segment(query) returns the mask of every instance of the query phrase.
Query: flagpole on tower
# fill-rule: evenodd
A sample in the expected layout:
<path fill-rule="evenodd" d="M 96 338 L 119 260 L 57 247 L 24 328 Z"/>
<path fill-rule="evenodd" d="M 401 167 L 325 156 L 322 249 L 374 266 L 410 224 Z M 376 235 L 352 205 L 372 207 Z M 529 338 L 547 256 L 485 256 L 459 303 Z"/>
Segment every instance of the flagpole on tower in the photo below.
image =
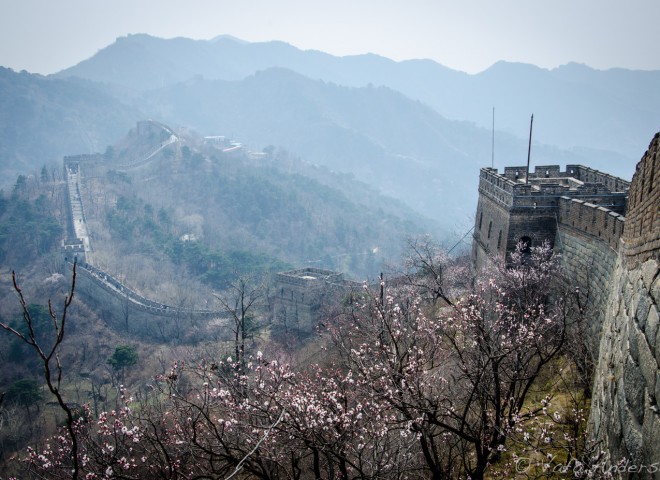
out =
<path fill-rule="evenodd" d="M 493 105 L 492 112 L 492 135 L 491 156 L 491 168 L 494 168 L 494 154 L 495 134 L 494 130 L 495 124 L 495 108 Z"/>
<path fill-rule="evenodd" d="M 532 136 L 533 120 L 534 117 L 532 113 L 531 117 L 530 124 L 529 143 L 528 146 L 527 167 L 525 183 L 526 184 L 528 183 L 529 167 L 530 165 L 531 147 Z"/>

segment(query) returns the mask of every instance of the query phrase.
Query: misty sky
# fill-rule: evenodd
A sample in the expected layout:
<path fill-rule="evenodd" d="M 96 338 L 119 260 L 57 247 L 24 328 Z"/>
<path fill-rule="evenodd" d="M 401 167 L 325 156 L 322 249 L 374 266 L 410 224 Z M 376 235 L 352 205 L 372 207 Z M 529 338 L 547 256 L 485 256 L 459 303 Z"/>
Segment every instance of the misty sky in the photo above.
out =
<path fill-rule="evenodd" d="M 550 68 L 573 61 L 601 69 L 616 67 L 660 70 L 660 0 L 288 0 L 0 0 L 0 65 L 36 73 L 52 73 L 84 60 L 119 37 L 132 33 L 145 33 L 166 38 L 181 36 L 198 39 L 208 39 L 221 34 L 228 34 L 249 41 L 281 40 L 303 49 L 317 49 L 336 55 L 345 55 L 372 52 L 394 59 L 429 58 L 449 67 L 471 73 L 482 71 L 499 60 L 524 62 Z"/>

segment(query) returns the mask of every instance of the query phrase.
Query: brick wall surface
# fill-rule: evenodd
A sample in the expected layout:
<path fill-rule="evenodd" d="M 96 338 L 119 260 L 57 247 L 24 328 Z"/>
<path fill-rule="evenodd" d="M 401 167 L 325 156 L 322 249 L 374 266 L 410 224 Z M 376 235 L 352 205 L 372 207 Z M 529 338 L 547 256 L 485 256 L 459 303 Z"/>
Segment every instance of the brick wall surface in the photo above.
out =
<path fill-rule="evenodd" d="M 660 133 L 655 135 L 648 150 L 637 166 L 629 192 L 629 204 L 621 237 L 617 264 L 611 276 L 611 283 L 600 340 L 599 359 L 595 377 L 590 422 L 590 430 L 594 438 L 602 441 L 613 463 L 625 459 L 631 467 L 622 473 L 621 478 L 660 479 L 660 407 L 660 323 L 658 309 L 660 302 L 660 224 L 657 219 L 660 200 L 658 153 L 660 146 Z"/>
<path fill-rule="evenodd" d="M 626 224 L 623 237 L 623 247 L 630 269 L 650 258 L 658 259 L 660 250 L 660 220 L 659 216 L 660 204 L 660 168 L 658 159 L 660 148 L 660 132 L 654 138 L 645 154 L 636 169 L 629 195 L 629 208 L 626 214 Z"/>

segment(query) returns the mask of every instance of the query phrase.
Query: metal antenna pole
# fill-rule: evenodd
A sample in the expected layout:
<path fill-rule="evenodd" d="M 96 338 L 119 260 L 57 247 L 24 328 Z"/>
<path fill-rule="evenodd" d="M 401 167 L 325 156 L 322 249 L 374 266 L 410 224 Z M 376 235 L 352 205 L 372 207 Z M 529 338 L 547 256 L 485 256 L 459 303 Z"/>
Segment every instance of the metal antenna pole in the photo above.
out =
<path fill-rule="evenodd" d="M 495 122 L 495 107 L 493 107 L 492 110 L 492 141 L 491 150 L 492 154 L 491 163 L 491 168 L 494 168 L 494 152 L 495 134 L 494 130 Z"/>
<path fill-rule="evenodd" d="M 528 179 L 530 162 L 531 150 L 532 133 L 533 123 L 533 117 L 534 119 L 533 113 L 531 116 L 530 125 L 529 142 L 528 147 L 527 166 L 525 184 L 528 184 Z"/>

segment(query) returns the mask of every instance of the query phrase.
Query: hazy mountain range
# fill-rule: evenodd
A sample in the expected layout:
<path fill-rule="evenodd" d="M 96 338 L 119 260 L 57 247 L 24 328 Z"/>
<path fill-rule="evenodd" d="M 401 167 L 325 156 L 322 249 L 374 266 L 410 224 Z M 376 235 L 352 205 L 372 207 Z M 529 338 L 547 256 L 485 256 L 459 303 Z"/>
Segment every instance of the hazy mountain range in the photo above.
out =
<path fill-rule="evenodd" d="M 495 166 L 525 165 L 530 113 L 535 113 L 532 163 L 582 163 L 628 178 L 655 131 L 660 127 L 660 73 L 619 70 L 598 71 L 575 63 L 552 70 L 501 62 L 476 76 L 454 71 L 426 59 L 397 62 L 373 55 L 338 57 L 315 51 L 302 51 L 282 42 L 248 43 L 224 36 L 205 42 L 181 38 L 166 40 L 139 34 L 121 38 L 89 59 L 48 78 L 5 70 L 0 73 L 0 129 L 3 141 L 0 162 L 5 177 L 19 168 L 38 168 L 46 161 L 57 161 L 64 154 L 103 150 L 140 118 L 154 118 L 176 127 L 187 127 L 205 135 L 227 135 L 258 150 L 272 144 L 317 165 L 350 174 L 443 223 L 446 228 L 469 224 L 474 211 L 479 167 L 490 165 L 492 108 L 496 108 Z"/>
<path fill-rule="evenodd" d="M 531 65 L 501 62 L 476 75 L 455 71 L 429 60 L 413 60 L 397 62 L 372 54 L 342 57 L 336 57 L 317 51 L 302 51 L 283 42 L 249 43 L 222 36 L 209 41 L 199 41 L 182 38 L 165 40 L 144 35 L 133 35 L 121 38 L 89 59 L 61 72 L 61 76 L 76 76 L 110 84 L 121 85 L 133 91 L 151 90 L 199 76 L 209 79 L 239 80 L 258 71 L 273 67 L 288 68 L 307 77 L 347 86 L 363 87 L 369 84 L 387 86 L 428 105 L 449 119 L 467 120 L 490 129 L 492 107 L 496 107 L 496 128 L 525 137 L 530 114 L 535 113 L 538 128 L 534 136 L 539 141 L 564 148 L 577 146 L 611 150 L 638 159 L 655 130 L 660 127 L 660 119 L 657 113 L 660 106 L 660 71 L 632 71 L 620 69 L 601 71 L 577 64 L 569 64 L 549 71 Z"/>

